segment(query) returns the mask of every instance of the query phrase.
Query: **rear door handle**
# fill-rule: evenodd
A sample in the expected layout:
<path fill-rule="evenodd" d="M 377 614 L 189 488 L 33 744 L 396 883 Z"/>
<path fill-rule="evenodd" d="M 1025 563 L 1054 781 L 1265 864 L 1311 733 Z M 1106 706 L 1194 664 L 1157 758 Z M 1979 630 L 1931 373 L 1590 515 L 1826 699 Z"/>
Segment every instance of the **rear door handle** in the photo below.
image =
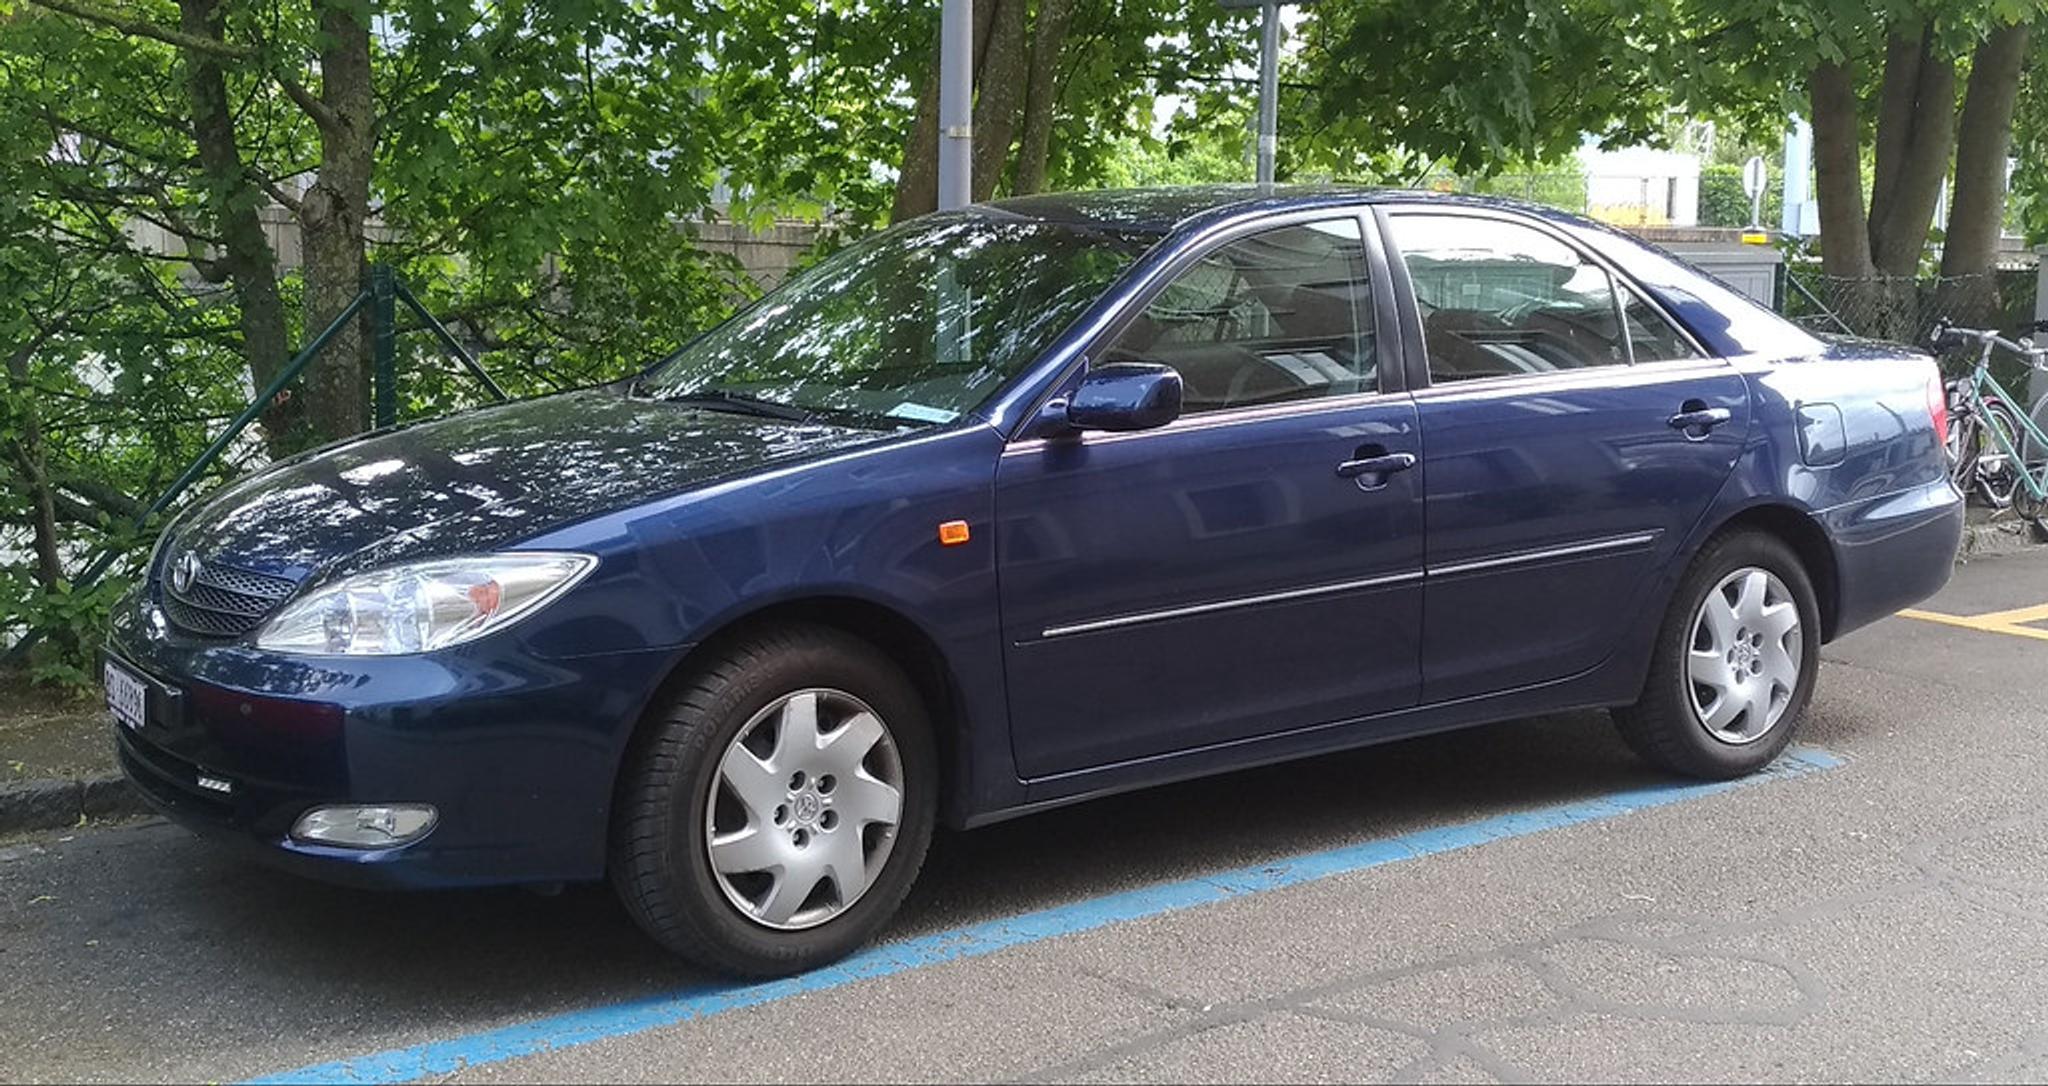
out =
<path fill-rule="evenodd" d="M 1685 432 L 1688 437 L 1703 438 L 1715 427 L 1731 421 L 1733 414 L 1728 408 L 1718 407 L 1693 406 L 1689 403 L 1684 410 L 1671 416 L 1667 421 L 1669 426 Z"/>
<path fill-rule="evenodd" d="M 1388 476 L 1414 467 L 1418 458 L 1410 452 L 1397 452 L 1366 456 L 1341 462 L 1336 467 L 1336 473 L 1339 477 L 1356 479 L 1362 489 L 1378 489 L 1386 484 Z"/>

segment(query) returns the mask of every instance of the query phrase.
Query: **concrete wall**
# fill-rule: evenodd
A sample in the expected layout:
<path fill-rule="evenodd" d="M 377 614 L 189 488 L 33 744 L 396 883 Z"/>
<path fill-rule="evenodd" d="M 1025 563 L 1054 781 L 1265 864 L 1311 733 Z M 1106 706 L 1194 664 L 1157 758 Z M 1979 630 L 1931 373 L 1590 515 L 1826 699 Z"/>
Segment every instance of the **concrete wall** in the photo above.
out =
<path fill-rule="evenodd" d="M 1740 231 L 1700 227 L 1646 226 L 1629 229 L 1636 236 L 1670 250 L 1766 305 L 1774 305 L 1778 268 L 1783 259 L 1774 247 L 1741 244 Z M 781 222 L 759 230 L 728 221 L 687 223 L 681 226 L 701 248 L 734 256 L 748 275 L 765 291 L 787 278 L 819 238 L 819 227 L 808 222 Z M 271 206 L 260 211 L 266 235 L 283 268 L 299 267 L 302 257 L 298 226 L 285 209 Z M 163 253 L 183 252 L 182 241 L 152 224 L 137 221 L 129 232 L 139 246 Z M 2043 306 L 2048 306 L 2048 263 L 2044 265 Z"/>
<path fill-rule="evenodd" d="M 748 275 L 764 290 L 779 284 L 794 269 L 819 236 L 818 226 L 803 222 L 784 222 L 757 231 L 725 220 L 679 226 L 702 248 L 736 257 Z M 281 268 L 290 271 L 303 264 L 301 232 L 293 215 L 281 206 L 266 206 L 257 211 L 268 242 Z M 126 231 L 132 242 L 142 250 L 165 254 L 185 254 L 184 240 L 154 223 L 134 219 Z M 373 222 L 369 231 L 373 240 L 386 240 L 391 231 Z M 188 279 L 196 288 L 199 284 L 197 272 L 189 270 Z"/>
<path fill-rule="evenodd" d="M 820 229 L 813 224 L 798 222 L 780 223 L 758 231 L 731 222 L 690 223 L 685 229 L 699 247 L 735 257 L 751 278 L 764 290 L 775 287 L 794 270 L 818 239 Z"/>

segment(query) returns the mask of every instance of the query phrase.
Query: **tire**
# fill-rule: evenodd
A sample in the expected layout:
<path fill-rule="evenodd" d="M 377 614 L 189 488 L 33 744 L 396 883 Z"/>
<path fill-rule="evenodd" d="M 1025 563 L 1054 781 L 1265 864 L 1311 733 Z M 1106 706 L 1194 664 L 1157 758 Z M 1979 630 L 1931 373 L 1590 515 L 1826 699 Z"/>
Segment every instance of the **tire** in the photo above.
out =
<path fill-rule="evenodd" d="M 2025 483 L 2018 479 L 2015 475 L 2010 496 L 2016 512 L 2027 523 L 2030 537 L 2036 543 L 2048 542 L 2048 503 L 2035 499 Z M 2048 468 L 2048 449 L 2029 432 L 2013 421 L 2009 431 L 2020 436 L 2022 458 L 2029 474 L 2040 479 Z M 2048 432 L 2048 396 L 2035 403 L 2030 417 L 2035 427 Z"/>
<path fill-rule="evenodd" d="M 1820 630 L 1816 598 L 1808 574 L 1796 554 L 1778 538 L 1759 532 L 1738 531 L 1714 537 L 1701 549 L 1676 589 L 1659 631 L 1645 685 L 1637 703 L 1612 713 L 1624 741 L 1644 760 L 1657 767 L 1698 778 L 1725 779 L 1751 774 L 1772 762 L 1790 742 L 1809 699 L 1819 662 Z M 1719 592 L 1738 639 L 1704 615 L 1710 596 Z M 1743 615 L 1751 584 L 1764 585 L 1761 608 Z M 1791 605 L 1797 628 L 1779 633 L 1785 612 L 1768 601 Z M 1717 670 L 1724 649 L 1733 656 L 1725 672 Z M 1737 715 L 1720 719 L 1731 704 Z M 1749 577 L 1752 572 L 1766 575 L 1760 582 Z M 1695 650 L 1703 656 L 1696 670 Z"/>
<path fill-rule="evenodd" d="M 2034 497 L 2024 484 L 2020 484 L 2013 493 L 2012 506 L 2015 512 L 2027 525 L 2030 539 L 2036 543 L 2048 543 L 2048 503 Z"/>
<path fill-rule="evenodd" d="M 891 918 L 917 877 L 933 832 L 938 788 L 937 765 L 926 707 L 900 668 L 873 646 L 834 628 L 787 624 L 739 640 L 684 677 L 636 735 L 618 785 L 609 862 L 610 879 L 630 914 L 657 942 L 674 953 L 723 973 L 764 977 L 797 973 L 839 959 L 868 942 Z M 892 783 L 900 799 L 893 827 L 880 820 Z M 850 901 L 841 890 L 858 882 Z M 742 868 L 772 860 L 775 867 Z"/>
<path fill-rule="evenodd" d="M 1966 452 L 1972 463 L 1971 470 L 1977 490 L 1991 508 L 2004 509 L 2011 504 L 2016 493 L 2023 489 L 2012 457 L 1992 434 L 1994 429 L 2015 448 L 2020 448 L 2024 432 L 2012 407 L 2001 399 L 1987 399 L 1984 403 L 1984 418 L 1973 428 L 1972 443 L 1975 447 Z"/>

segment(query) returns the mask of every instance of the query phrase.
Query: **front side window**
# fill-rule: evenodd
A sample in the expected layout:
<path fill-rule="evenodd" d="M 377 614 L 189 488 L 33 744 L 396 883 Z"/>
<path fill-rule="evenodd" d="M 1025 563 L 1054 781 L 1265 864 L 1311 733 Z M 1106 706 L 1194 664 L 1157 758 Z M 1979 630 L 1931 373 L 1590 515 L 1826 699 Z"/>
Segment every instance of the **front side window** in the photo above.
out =
<path fill-rule="evenodd" d="M 1533 228 L 1495 219 L 1448 215 L 1402 214 L 1392 217 L 1392 234 L 1412 281 L 1433 383 L 1625 364 L 1631 359 L 1614 285 L 1607 271 L 1570 247 Z"/>
<path fill-rule="evenodd" d="M 1354 216 L 1269 230 L 1225 244 L 1176 277 L 1098 358 L 1098 362 L 1141 361 L 1172 366 L 1184 380 L 1184 412 L 1193 413 L 1377 390 L 1376 344 L 1362 230 Z"/>
<path fill-rule="evenodd" d="M 1042 221 L 962 213 L 924 217 L 856 244 L 798 276 L 737 316 L 684 347 L 637 386 L 638 393 L 657 398 L 706 397 L 757 401 L 788 412 L 880 426 L 942 425 L 972 410 L 1032 361 L 1155 241 L 1151 236 Z"/>

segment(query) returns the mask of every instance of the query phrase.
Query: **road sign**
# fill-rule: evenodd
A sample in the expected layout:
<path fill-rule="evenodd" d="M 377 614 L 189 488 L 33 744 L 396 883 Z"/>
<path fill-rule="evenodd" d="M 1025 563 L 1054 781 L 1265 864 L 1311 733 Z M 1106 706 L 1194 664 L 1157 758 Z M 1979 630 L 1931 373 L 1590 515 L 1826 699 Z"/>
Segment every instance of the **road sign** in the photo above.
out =
<path fill-rule="evenodd" d="M 1750 226 L 1754 229 L 1760 227 L 1762 199 L 1767 182 L 1767 174 L 1764 159 L 1760 156 L 1751 156 L 1744 165 L 1743 174 L 1744 193 L 1752 203 L 1752 212 Z"/>
<path fill-rule="evenodd" d="M 1745 195 L 1753 201 L 1761 196 L 1767 183 L 1766 165 L 1762 156 L 1752 156 L 1745 164 L 1743 172 L 1743 182 Z"/>

